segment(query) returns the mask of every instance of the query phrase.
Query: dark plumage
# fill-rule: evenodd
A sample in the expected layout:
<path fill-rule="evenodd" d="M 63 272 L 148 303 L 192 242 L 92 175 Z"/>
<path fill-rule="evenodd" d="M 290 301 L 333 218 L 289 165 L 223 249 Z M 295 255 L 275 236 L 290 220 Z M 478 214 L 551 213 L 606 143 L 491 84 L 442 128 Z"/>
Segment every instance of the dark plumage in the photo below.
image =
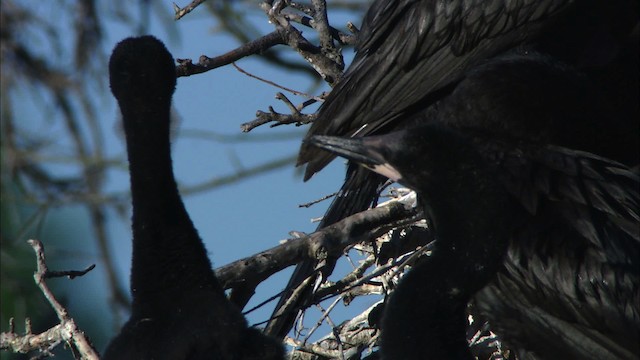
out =
<path fill-rule="evenodd" d="M 400 179 L 393 168 L 378 166 L 392 165 L 404 174 L 402 182 L 418 191 L 419 199 L 437 237 L 433 255 L 418 265 L 406 275 L 386 306 L 381 347 L 384 359 L 472 359 L 466 339 L 467 316 L 465 310 L 470 298 L 496 272 L 507 245 L 508 235 L 517 213 L 505 190 L 483 163 L 482 159 L 471 147 L 455 134 L 442 127 L 426 128 L 414 137 L 395 133 L 382 137 L 366 137 L 355 140 L 318 136 L 310 138 L 310 143 L 372 168 L 377 172 L 396 180 Z M 416 150 L 429 155 L 416 160 Z M 500 224 L 496 227 L 496 219 L 505 219 Z M 408 151 L 413 157 L 402 158 Z M 475 206 L 465 206 L 459 204 L 475 204 Z"/>
<path fill-rule="evenodd" d="M 356 47 L 356 56 L 343 78 L 332 91 L 319 111 L 318 118 L 312 125 L 306 137 L 321 135 L 363 136 L 388 131 L 390 125 L 422 110 L 435 101 L 446 96 L 467 71 L 483 61 L 515 47 L 524 46 L 547 53 L 563 61 L 588 67 L 601 66 L 616 58 L 624 41 L 637 23 L 637 4 L 624 0 L 603 3 L 598 1 L 544 0 L 521 1 L 499 0 L 463 2 L 458 1 L 410 0 L 395 1 L 379 0 L 374 2 L 365 17 Z M 309 178 L 327 164 L 334 156 L 303 143 L 298 160 L 299 164 L 307 164 L 305 179 Z M 597 54 L 602 59 L 596 63 L 588 45 L 602 52 Z M 599 44 L 600 36 L 608 39 L 613 44 Z M 620 13 L 632 19 L 620 19 Z"/>
<path fill-rule="evenodd" d="M 171 99 L 176 83 L 175 68 L 173 58 L 160 41 L 150 36 L 125 39 L 115 47 L 109 63 L 111 89 L 121 109 L 127 143 L 133 208 L 132 226 L 133 234 L 133 253 L 131 273 L 132 314 L 120 333 L 110 344 L 105 353 L 105 359 L 277 359 L 285 357 L 281 345 L 263 335 L 256 329 L 248 328 L 245 318 L 227 299 L 213 272 L 206 250 L 183 205 L 173 174 L 169 140 Z"/>
<path fill-rule="evenodd" d="M 381 352 L 386 359 L 470 358 L 465 337 L 465 309 L 474 292 L 479 310 L 489 320 L 493 330 L 517 350 L 521 358 L 555 358 L 630 359 L 640 355 L 638 340 L 640 325 L 640 195 L 640 179 L 638 173 L 619 163 L 588 153 L 556 146 L 488 139 L 482 134 L 469 135 L 436 122 L 427 126 L 382 136 L 348 139 L 329 137 L 313 137 L 308 142 L 352 160 L 415 189 L 436 234 L 437 241 L 433 255 L 408 273 L 390 299 L 383 318 Z"/>
<path fill-rule="evenodd" d="M 584 73 L 583 82 L 595 89 L 601 89 L 598 99 L 606 115 L 594 122 L 598 131 L 592 131 L 586 126 L 582 127 L 589 136 L 571 136 L 566 129 L 555 128 L 552 122 L 542 121 L 547 128 L 535 133 L 541 127 L 513 118 L 478 119 L 453 117 L 447 120 L 452 127 L 482 129 L 487 132 L 510 130 L 512 121 L 519 123 L 513 127 L 528 131 L 527 136 L 543 138 L 557 144 L 598 153 L 629 164 L 638 164 L 638 138 L 640 113 L 638 109 L 638 5 L 636 1 L 620 0 L 605 2 L 594 0 L 534 0 L 530 1 L 498 0 L 482 1 L 376 0 L 366 14 L 358 37 L 355 59 L 319 110 L 318 117 L 309 130 L 306 140 L 315 135 L 351 136 L 357 137 L 385 133 L 414 126 L 426 118 L 423 112 L 451 95 L 473 68 L 505 52 L 542 52 L 554 62 L 562 62 L 573 71 Z M 370 206 L 376 199 L 385 178 L 349 164 L 344 184 L 325 215 L 325 223 L 330 224 Z M 298 165 L 306 164 L 305 181 L 333 160 L 334 155 L 303 143 L 298 159 Z M 314 271 L 314 262 L 307 261 L 298 265 L 284 293 L 284 297 Z M 285 335 L 293 318 L 281 317 L 269 325 L 280 336 Z M 329 260 L 324 269 L 324 274 L 332 272 L 333 263 Z M 579 138 L 579 147 L 572 144 Z"/>

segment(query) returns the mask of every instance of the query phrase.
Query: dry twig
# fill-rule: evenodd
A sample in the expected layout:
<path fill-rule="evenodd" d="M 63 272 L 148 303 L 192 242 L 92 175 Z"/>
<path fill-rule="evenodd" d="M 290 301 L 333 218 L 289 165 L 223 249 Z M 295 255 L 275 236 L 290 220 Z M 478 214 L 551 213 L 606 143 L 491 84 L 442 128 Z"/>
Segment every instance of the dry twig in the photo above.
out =
<path fill-rule="evenodd" d="M 31 330 L 30 319 L 25 320 L 25 334 L 21 335 L 15 333 L 13 318 L 10 322 L 10 330 L 0 334 L 0 349 L 4 349 L 19 353 L 27 353 L 33 351 L 38 351 L 43 355 L 48 356 L 55 347 L 62 343 L 68 344 L 72 349 L 76 358 L 90 360 L 99 359 L 99 355 L 82 330 L 78 328 L 73 318 L 69 316 L 68 312 L 64 306 L 58 302 L 46 283 L 44 279 L 65 276 L 71 279 L 78 276 L 82 276 L 93 269 L 95 264 L 82 271 L 65 271 L 59 272 L 49 271 L 46 261 L 44 248 L 40 240 L 27 240 L 36 253 L 37 263 L 37 270 L 34 274 L 34 280 L 56 313 L 61 323 L 40 334 L 33 334 Z"/>

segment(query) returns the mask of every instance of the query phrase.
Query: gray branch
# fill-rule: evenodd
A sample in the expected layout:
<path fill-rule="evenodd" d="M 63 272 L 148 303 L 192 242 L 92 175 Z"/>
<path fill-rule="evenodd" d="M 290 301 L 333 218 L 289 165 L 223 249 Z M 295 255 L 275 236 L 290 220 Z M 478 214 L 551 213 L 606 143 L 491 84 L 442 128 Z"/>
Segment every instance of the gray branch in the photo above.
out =
<path fill-rule="evenodd" d="M 44 332 L 39 334 L 31 333 L 30 321 L 26 319 L 26 329 L 25 334 L 20 335 L 15 332 L 13 320 L 10 321 L 10 331 L 0 333 L 0 349 L 12 351 L 18 353 L 27 353 L 35 350 L 46 355 L 50 354 L 51 350 L 60 344 L 65 343 L 72 347 L 80 359 L 93 360 L 99 360 L 99 355 L 82 330 L 78 328 L 73 318 L 69 316 L 67 309 L 56 299 L 44 280 L 52 277 L 67 276 L 71 277 L 82 276 L 94 267 L 81 271 L 52 272 L 48 270 L 43 245 L 39 240 L 27 240 L 36 253 L 37 263 L 37 270 L 34 274 L 34 280 L 58 316 L 60 323 Z"/>

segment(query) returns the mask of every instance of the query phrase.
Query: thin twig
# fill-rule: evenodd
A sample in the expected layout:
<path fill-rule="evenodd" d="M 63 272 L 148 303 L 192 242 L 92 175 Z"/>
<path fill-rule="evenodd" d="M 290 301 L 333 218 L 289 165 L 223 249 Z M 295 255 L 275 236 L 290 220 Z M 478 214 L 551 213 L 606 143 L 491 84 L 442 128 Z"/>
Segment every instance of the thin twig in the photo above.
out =
<path fill-rule="evenodd" d="M 316 114 L 305 114 L 301 113 L 295 114 L 283 114 L 276 112 L 270 105 L 269 112 L 265 112 L 258 110 L 256 113 L 256 119 L 241 125 L 241 130 L 244 132 L 248 132 L 259 126 L 272 122 L 275 122 L 270 126 L 273 127 L 289 124 L 294 124 L 297 126 L 311 123 L 316 118 Z"/>
<path fill-rule="evenodd" d="M 45 274 L 45 278 L 47 278 L 68 277 L 69 279 L 73 279 L 76 277 L 80 277 L 84 275 L 95 268 L 96 264 L 92 264 L 83 270 L 78 271 L 78 270 L 56 271 L 49 271 Z"/>
<path fill-rule="evenodd" d="M 202 73 L 210 70 L 230 64 L 243 58 L 252 55 L 259 54 L 277 45 L 286 44 L 280 32 L 275 31 L 247 43 L 231 51 L 219 56 L 211 58 L 202 54 L 197 63 L 193 63 L 192 59 L 179 59 L 175 60 L 180 64 L 176 68 L 176 75 L 179 77 L 189 76 Z"/>
<path fill-rule="evenodd" d="M 179 20 L 186 15 L 192 11 L 198 6 L 205 2 L 207 0 L 194 0 L 184 8 L 180 8 L 174 1 L 173 6 L 175 14 L 174 19 L 175 21 Z"/>
<path fill-rule="evenodd" d="M 313 201 L 301 204 L 298 205 L 299 208 L 308 208 L 316 204 L 333 197 L 337 195 L 338 193 L 339 192 L 334 192 L 334 193 L 326 195 L 318 199 L 314 200 Z"/>
<path fill-rule="evenodd" d="M 10 320 L 10 332 L 0 334 L 0 349 L 7 349 L 15 352 L 26 353 L 33 351 L 48 354 L 59 344 L 63 342 L 69 344 L 82 359 L 91 360 L 99 360 L 99 355 L 84 333 L 76 325 L 74 319 L 70 317 L 67 310 L 55 297 L 44 280 L 53 277 L 53 274 L 72 274 L 79 277 L 81 272 L 85 274 L 91 270 L 54 272 L 48 270 L 43 244 L 38 240 L 27 240 L 36 253 L 37 265 L 37 270 L 34 274 L 35 282 L 56 313 L 60 323 L 44 332 L 39 334 L 32 334 L 30 320 L 25 320 L 25 335 L 19 335 L 14 332 L 14 323 Z"/>
<path fill-rule="evenodd" d="M 302 342 L 306 343 L 309 339 L 322 324 L 326 318 L 327 320 L 328 318 L 330 313 L 341 300 L 343 298 L 339 295 L 330 305 L 326 310 L 321 307 L 320 304 L 316 304 L 315 306 L 320 309 L 321 313 L 322 313 L 321 317 L 317 320 L 315 325 L 310 329 L 307 335 Z"/>
<path fill-rule="evenodd" d="M 256 75 L 248 72 L 239 66 L 235 62 L 231 64 L 235 67 L 234 68 L 243 74 L 278 88 L 291 93 L 298 96 L 303 96 L 309 98 L 314 98 L 320 100 L 322 100 L 309 94 L 305 93 L 289 88 L 285 87 L 274 82 L 263 78 Z"/>

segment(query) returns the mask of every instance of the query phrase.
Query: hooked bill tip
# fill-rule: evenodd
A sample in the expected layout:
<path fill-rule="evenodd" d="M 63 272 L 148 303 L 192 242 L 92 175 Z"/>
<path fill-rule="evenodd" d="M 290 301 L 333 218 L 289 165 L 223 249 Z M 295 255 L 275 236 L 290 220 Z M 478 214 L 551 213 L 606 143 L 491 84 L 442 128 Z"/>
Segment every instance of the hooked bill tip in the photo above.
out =
<path fill-rule="evenodd" d="M 390 164 L 382 154 L 381 149 L 376 146 L 377 142 L 367 141 L 367 138 L 345 138 L 319 135 L 309 138 L 307 141 L 315 146 L 338 155 L 347 159 L 358 163 L 361 165 L 394 181 L 398 181 L 402 179 L 400 172 Z"/>

